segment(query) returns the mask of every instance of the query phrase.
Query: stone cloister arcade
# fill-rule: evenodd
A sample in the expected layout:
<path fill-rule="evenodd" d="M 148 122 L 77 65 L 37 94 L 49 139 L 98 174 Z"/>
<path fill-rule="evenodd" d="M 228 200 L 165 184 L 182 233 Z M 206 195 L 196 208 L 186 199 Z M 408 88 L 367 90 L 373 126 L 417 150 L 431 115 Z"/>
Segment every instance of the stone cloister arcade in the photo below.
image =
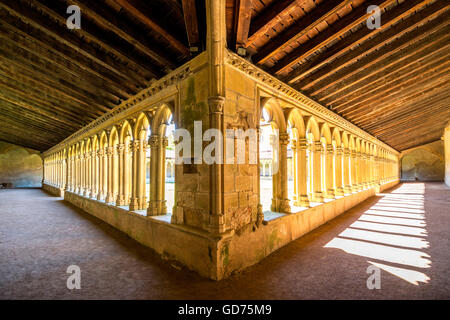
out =
<path fill-rule="evenodd" d="M 130 211 L 147 210 L 147 215 L 164 215 L 168 212 L 166 207 L 165 190 L 166 165 L 165 152 L 167 141 L 165 130 L 172 118 L 172 111 L 166 104 L 159 108 L 154 117 L 147 111 L 142 112 L 134 118 L 119 123 L 54 154 L 48 155 L 44 161 L 44 183 L 57 188 L 118 206 L 128 207 Z M 279 171 L 273 174 L 273 188 L 272 211 L 287 213 L 292 211 L 291 207 L 309 207 L 311 203 L 322 203 L 327 199 L 331 199 L 389 182 L 396 178 L 398 169 L 394 154 L 367 141 L 336 127 L 332 127 L 325 122 L 320 122 L 313 116 L 302 117 L 300 109 L 294 108 L 283 111 L 274 98 L 264 104 L 272 128 L 278 130 L 279 156 Z M 287 146 L 290 142 L 293 153 L 293 167 L 294 193 L 291 199 L 288 194 L 287 163 Z M 145 173 L 150 169 L 150 191 L 147 195 Z M 150 148 L 150 168 L 146 168 L 146 155 Z M 286 131 L 289 126 L 291 134 Z M 150 129 L 155 128 L 154 134 Z"/>
<path fill-rule="evenodd" d="M 265 77 L 251 78 L 246 75 L 249 64 L 228 51 L 225 61 L 226 75 L 225 97 L 210 98 L 204 89 L 209 65 L 205 54 L 201 55 L 154 84 L 44 153 L 44 188 L 127 233 L 133 238 L 163 254 L 168 254 L 201 274 L 214 279 L 221 279 L 234 271 L 255 263 L 284 244 L 308 232 L 376 193 L 398 183 L 398 152 L 336 115 L 306 99 L 294 91 L 280 90 L 280 85 L 271 77 L 273 88 Z M 258 142 L 264 125 L 273 136 L 271 177 L 272 191 L 270 195 L 260 187 L 261 166 L 268 161 L 258 159 L 258 163 L 208 164 L 204 162 L 185 163 L 179 164 L 173 159 L 166 160 L 168 140 L 166 132 L 169 126 L 186 130 L 195 138 L 193 120 L 202 122 L 201 155 L 210 143 L 202 136 L 207 129 L 216 128 L 224 135 L 223 151 L 226 159 L 230 158 L 225 147 L 228 137 L 224 132 L 229 129 L 255 129 Z M 168 176 L 174 182 L 173 201 L 168 201 L 166 194 L 166 180 Z M 172 239 L 197 243 L 193 250 L 182 250 Z M 249 139 L 244 142 L 247 161 L 250 153 Z M 253 247 L 245 244 L 255 237 L 260 238 Z M 277 244 L 271 244 L 273 231 L 278 233 Z M 293 230 L 285 234 L 275 230 L 287 228 Z M 293 179 L 288 182 L 288 172 L 292 173 Z M 268 208 L 261 205 L 271 201 Z M 238 150 L 235 144 L 234 157 Z"/>
<path fill-rule="evenodd" d="M 109 128 L 75 143 L 71 146 L 49 156 L 44 159 L 44 183 L 59 188 L 62 192 L 67 191 L 110 204 L 117 206 L 127 206 L 131 211 L 147 210 L 147 215 L 163 215 L 167 213 L 165 194 L 166 161 L 165 157 L 167 144 L 166 129 L 172 119 L 172 112 L 170 107 L 164 104 L 155 111 L 144 111 L 129 119 L 113 125 Z M 151 180 L 149 194 L 146 189 L 146 154 L 150 152 L 149 168 Z"/>
<path fill-rule="evenodd" d="M 271 210 L 277 212 L 291 212 L 290 206 L 301 207 L 309 207 L 311 203 L 322 203 L 327 199 L 331 199 L 389 182 L 395 179 L 398 173 L 398 164 L 394 153 L 347 132 L 337 127 L 333 127 L 325 122 L 319 122 L 315 116 L 303 116 L 299 108 L 282 109 L 276 99 L 264 99 L 263 106 L 269 118 L 265 120 L 275 130 L 273 135 L 278 144 L 279 156 L 278 172 L 274 173 L 273 184 L 273 196 Z M 293 195 L 288 195 L 287 147 L 289 143 L 293 153 L 292 159 Z M 273 162 L 278 158 L 274 155 Z"/>

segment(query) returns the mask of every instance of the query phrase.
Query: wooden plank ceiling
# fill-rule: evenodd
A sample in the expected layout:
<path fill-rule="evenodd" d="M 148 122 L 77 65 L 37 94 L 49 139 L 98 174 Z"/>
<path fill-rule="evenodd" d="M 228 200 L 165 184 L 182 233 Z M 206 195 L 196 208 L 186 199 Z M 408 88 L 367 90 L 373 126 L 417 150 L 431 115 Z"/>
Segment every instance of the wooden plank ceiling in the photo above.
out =
<path fill-rule="evenodd" d="M 133 95 L 167 73 L 190 59 L 192 55 L 202 51 L 205 46 L 205 12 L 204 1 L 198 0 L 69 0 L 0 0 L 0 139 L 9 142 L 42 151 L 46 150 Z M 70 15 L 65 12 L 69 5 L 78 5 L 81 10 L 81 30 L 69 30 L 66 26 L 66 20 Z"/>
<path fill-rule="evenodd" d="M 377 0 L 366 1 L 306 0 L 227 0 L 227 33 L 229 46 L 239 53 L 238 48 L 245 48 L 251 61 L 303 93 L 400 151 L 439 139 L 450 116 L 449 48 L 450 34 L 449 24 L 450 20 L 449 10 L 450 2 L 445 0 Z M 381 28 L 371 30 L 366 25 L 368 5 L 377 5 L 381 10 Z"/>
<path fill-rule="evenodd" d="M 254 63 L 393 147 L 399 151 L 439 139 L 445 124 L 450 119 L 449 96 L 449 2 L 445 0 L 344 0 L 226 0 L 228 46 L 239 53 L 246 49 L 248 58 Z M 154 81 L 188 60 L 205 47 L 205 1 L 201 0 L 0 0 L 0 139 L 39 150 L 46 150 Z M 70 30 L 66 28 L 67 7 L 74 4 L 81 8 L 81 30 Z M 372 30 L 366 27 L 368 5 L 378 5 L 381 10 L 381 28 Z"/>

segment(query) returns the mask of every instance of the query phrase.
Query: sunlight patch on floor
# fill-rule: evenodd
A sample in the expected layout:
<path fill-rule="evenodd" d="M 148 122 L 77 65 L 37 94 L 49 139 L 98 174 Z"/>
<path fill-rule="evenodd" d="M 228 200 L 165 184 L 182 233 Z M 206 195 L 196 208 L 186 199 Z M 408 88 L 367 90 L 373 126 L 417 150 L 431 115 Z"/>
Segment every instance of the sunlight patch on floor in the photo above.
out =
<path fill-rule="evenodd" d="M 421 183 L 413 184 L 405 184 L 390 193 L 380 193 L 381 199 L 361 215 L 357 221 L 353 222 L 350 226 L 329 242 L 323 247 L 343 250 L 347 253 L 369 258 L 367 262 L 414 285 L 430 282 L 430 278 L 424 273 L 413 269 L 426 269 L 431 267 L 431 256 L 419 249 L 429 249 L 429 242 L 424 239 L 427 235 L 425 218 L 424 199 L 425 185 Z M 390 265 L 384 263 L 396 264 Z"/>

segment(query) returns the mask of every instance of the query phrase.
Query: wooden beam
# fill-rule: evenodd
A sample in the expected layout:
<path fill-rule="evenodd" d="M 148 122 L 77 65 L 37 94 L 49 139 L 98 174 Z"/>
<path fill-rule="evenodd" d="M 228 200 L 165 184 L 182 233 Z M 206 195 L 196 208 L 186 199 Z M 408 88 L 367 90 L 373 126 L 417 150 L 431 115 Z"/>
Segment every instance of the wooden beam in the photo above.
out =
<path fill-rule="evenodd" d="M 333 66 L 332 72 L 336 67 L 343 68 L 346 64 L 342 63 L 343 59 L 348 62 L 356 59 L 361 56 L 377 49 L 394 37 L 398 37 L 410 30 L 419 23 L 433 15 L 438 15 L 440 10 L 446 6 L 443 2 L 438 2 L 415 14 L 410 14 L 414 11 L 432 1 L 414 0 L 416 1 L 406 1 L 383 14 L 383 23 L 379 29 L 371 29 L 363 27 L 336 43 L 331 48 L 302 64 L 291 72 L 286 75 L 282 80 L 291 84 L 323 67 L 320 71 L 325 74 L 324 70 Z M 313 85 L 313 81 L 317 81 L 320 77 L 316 77 L 308 84 Z M 400 23 L 399 21 L 403 19 L 408 15 L 412 15 Z M 338 57 L 340 58 L 331 63 L 330 62 Z M 350 49 L 357 46 L 360 46 L 352 50 Z"/>
<path fill-rule="evenodd" d="M 196 0 L 182 0 L 182 5 L 185 25 L 190 51 L 193 53 L 200 50 L 200 38 L 199 33 L 198 20 L 196 6 Z"/>
<path fill-rule="evenodd" d="M 298 9 L 306 0 L 278 0 L 270 3 L 256 18 L 252 19 L 250 26 L 249 35 L 246 45 L 247 48 L 252 42 L 264 35 L 267 31 L 270 28 L 276 23 L 283 20 L 283 18 L 288 16 L 294 11 Z"/>
<path fill-rule="evenodd" d="M 439 71 L 449 65 L 446 62 L 450 61 L 448 58 L 450 54 L 449 52 L 448 54 L 435 61 L 431 60 L 421 66 L 417 66 L 417 68 L 410 68 L 405 72 L 400 72 L 394 73 L 390 78 L 381 78 L 379 83 L 375 83 L 365 90 L 364 91 L 360 91 L 347 98 L 345 102 L 340 105 L 339 104 L 340 112 L 347 117 L 351 117 L 356 109 L 352 107 L 357 104 L 362 104 L 377 96 L 385 98 L 385 94 L 397 87 L 402 87 L 407 85 L 411 80 L 418 79 L 432 70 L 435 71 Z"/>
<path fill-rule="evenodd" d="M 448 71 L 443 71 L 432 78 L 428 78 L 420 82 L 415 86 L 406 87 L 402 90 L 391 93 L 390 98 L 383 101 L 373 101 L 371 105 L 366 105 L 360 110 L 360 114 L 366 117 L 384 112 L 388 112 L 393 109 L 396 104 L 401 105 L 420 97 L 425 98 L 431 95 L 435 95 L 441 93 L 449 85 L 445 84 L 449 77 L 445 73 Z M 363 124 L 357 121 L 360 119 L 355 117 L 354 121 L 361 125 Z M 437 76 L 442 76 L 444 74 L 444 78 L 440 78 Z M 368 122 L 371 122 L 370 118 Z"/>
<path fill-rule="evenodd" d="M 169 53 L 161 50 L 151 39 L 143 34 L 136 28 L 132 24 L 124 15 L 120 15 L 108 9 L 108 7 L 96 1 L 82 0 L 71 0 L 68 2 L 78 5 L 83 13 L 89 16 L 97 23 L 106 29 L 110 30 L 134 46 L 138 50 L 152 59 L 159 64 L 160 68 L 165 68 L 163 67 L 174 69 L 176 66 L 174 62 L 170 57 Z"/>
<path fill-rule="evenodd" d="M 357 25 L 367 20 L 371 15 L 371 13 L 367 13 L 367 8 L 365 5 L 361 5 L 330 26 L 325 30 L 304 44 L 298 47 L 276 63 L 273 67 L 269 69 L 269 72 L 276 74 L 282 73 L 288 68 L 301 61 L 318 50 L 338 39 Z M 391 4 L 396 0 L 376 0 L 371 2 L 372 5 L 378 5 L 381 11 L 382 10 Z"/>
<path fill-rule="evenodd" d="M 252 62 L 259 64 L 263 64 L 268 60 L 285 49 L 294 41 L 306 35 L 310 31 L 317 27 L 321 23 L 350 3 L 352 1 L 331 0 L 325 1 L 320 4 L 310 13 L 306 15 L 284 31 L 279 34 L 265 45 L 261 48 L 260 48 L 256 54 L 252 56 Z"/>
<path fill-rule="evenodd" d="M 94 61 L 94 62 L 111 71 L 121 78 L 123 82 L 127 82 L 134 87 L 134 91 L 135 93 L 142 88 L 136 81 L 135 76 L 130 74 L 129 70 L 126 66 L 119 63 L 105 52 L 88 44 L 75 33 L 55 22 L 51 19 L 46 18 L 39 12 L 28 4 L 19 0 L 15 1 L 0 0 L 0 7 L 3 8 L 20 19 L 24 20 L 28 23 L 46 33 L 51 37 L 75 51 Z"/>
<path fill-rule="evenodd" d="M 96 118 L 108 111 L 109 109 L 102 110 L 93 108 L 89 104 L 73 100 L 69 101 L 64 95 L 56 91 L 39 85 L 35 82 L 29 83 L 20 82 L 12 78 L 7 77 L 4 75 L 0 74 L 0 86 L 5 87 L 11 88 L 19 92 L 22 92 L 28 95 L 33 95 L 36 97 L 47 100 L 52 103 L 56 105 L 64 105 L 79 111 L 81 113 L 89 115 Z"/>
<path fill-rule="evenodd" d="M 234 44 L 231 45 L 236 49 L 240 47 L 245 47 L 247 42 L 250 24 L 251 16 L 251 0 L 235 0 L 235 6 L 234 29 L 234 33 L 233 31 L 234 39 Z"/>
<path fill-rule="evenodd" d="M 391 126 L 395 126 L 397 121 L 401 121 L 412 114 L 417 114 L 424 111 L 425 108 L 427 113 L 428 111 L 427 106 L 432 105 L 431 110 L 435 112 L 434 106 L 440 110 L 443 100 L 446 104 L 450 95 L 450 93 L 444 91 L 439 93 L 434 93 L 428 96 L 409 100 L 408 102 L 398 107 L 392 108 L 389 111 L 372 114 L 358 122 L 365 130 L 369 131 L 373 134 L 379 133 L 379 130 L 383 130 L 383 128 L 389 129 Z"/>
<path fill-rule="evenodd" d="M 62 115 L 55 112 L 50 112 L 46 111 L 34 106 L 28 105 L 5 96 L 0 92 L 0 106 L 11 106 L 16 109 L 21 109 L 26 110 L 41 117 L 48 119 L 46 120 L 51 120 L 57 123 L 59 122 L 69 127 L 77 128 L 81 128 L 81 123 L 71 121 Z"/>
<path fill-rule="evenodd" d="M 148 86 L 148 81 L 152 78 L 159 78 L 164 74 L 160 69 L 156 69 L 152 61 L 145 57 L 136 53 L 133 45 L 118 37 L 113 33 L 106 31 L 85 17 L 83 20 L 82 28 L 76 31 L 77 35 L 87 39 L 90 42 L 95 43 L 108 52 L 116 57 L 123 64 L 127 66 L 129 70 L 129 76 L 143 87 Z M 33 4 L 40 10 L 64 26 L 66 23 L 67 17 L 66 13 L 67 5 L 59 1 L 54 1 L 49 4 L 47 0 L 33 0 Z"/>
<path fill-rule="evenodd" d="M 394 41 L 379 50 L 368 55 L 361 59 L 356 63 L 322 80 L 309 90 L 301 90 L 306 94 L 314 97 L 320 101 L 343 90 L 352 85 L 356 82 L 361 81 L 374 73 L 385 69 L 391 65 L 397 63 L 406 59 L 413 55 L 422 48 L 430 46 L 441 41 L 448 33 L 447 25 L 435 24 L 427 24 L 422 28 L 417 29 Z M 299 89 L 300 83 L 295 88 Z M 420 47 L 416 45 L 420 43 Z"/>
<path fill-rule="evenodd" d="M 40 58 L 47 61 L 64 70 L 66 77 L 75 77 L 82 78 L 84 82 L 77 84 L 85 89 L 88 86 L 98 93 L 101 87 L 106 95 L 112 98 L 128 99 L 131 96 L 129 92 L 135 92 L 135 88 L 130 86 L 127 82 L 122 82 L 112 73 L 83 56 L 79 54 L 63 44 L 55 43 L 54 39 L 50 37 L 38 29 L 26 24 L 9 14 L 4 9 L 0 9 L 0 33 L 3 38 L 7 38 L 15 42 L 17 46 L 27 51 L 32 52 Z M 55 68 L 47 64 L 52 70 Z M 85 86 L 82 85 L 85 81 Z"/>
<path fill-rule="evenodd" d="M 92 107 L 105 112 L 117 105 L 106 99 L 101 97 L 101 92 L 97 96 L 76 86 L 80 79 L 75 79 L 78 81 L 70 82 L 70 76 L 67 75 L 65 80 L 63 72 L 56 76 L 50 76 L 51 72 L 46 72 L 48 64 L 44 63 L 42 68 L 33 61 L 38 61 L 41 59 L 29 53 L 24 54 L 23 49 L 9 45 L 3 38 L 3 43 L 0 49 L 0 57 L 8 63 L 0 62 L 0 67 L 4 74 L 14 79 L 26 82 L 34 82 L 36 87 L 43 86 L 50 90 L 57 91 L 65 96 L 69 99 L 82 104 L 88 104 Z M 28 61 L 21 57 L 28 56 Z"/>
<path fill-rule="evenodd" d="M 128 0 L 113 0 L 121 6 L 126 10 L 132 14 L 145 25 L 159 34 L 169 43 L 182 54 L 186 56 L 189 54 L 189 49 L 182 43 L 172 35 L 150 18 L 149 12 L 144 12 L 142 5 L 140 5 L 138 1 Z"/>
<path fill-rule="evenodd" d="M 348 102 L 362 92 L 366 92 L 367 89 L 390 81 L 391 78 L 404 74 L 429 63 L 429 62 L 433 62 L 441 57 L 441 55 L 446 55 L 447 46 L 441 46 L 437 45 L 436 51 L 420 51 L 406 59 L 388 66 L 386 69 L 377 72 L 334 95 L 322 100 L 321 102 L 326 105 L 333 106 L 333 109 L 337 109 L 341 105 Z"/>

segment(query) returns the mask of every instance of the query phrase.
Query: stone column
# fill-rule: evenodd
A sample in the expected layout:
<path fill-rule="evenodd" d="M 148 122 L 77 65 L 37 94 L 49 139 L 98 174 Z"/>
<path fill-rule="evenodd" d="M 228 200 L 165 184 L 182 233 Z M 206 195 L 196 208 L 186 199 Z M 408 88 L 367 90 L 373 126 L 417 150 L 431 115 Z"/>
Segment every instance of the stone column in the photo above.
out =
<path fill-rule="evenodd" d="M 280 189 L 278 195 L 278 212 L 287 213 L 291 213 L 290 202 L 288 195 L 288 183 L 287 160 L 287 147 L 290 138 L 288 133 L 279 133 L 279 156 L 280 160 L 279 167 L 279 174 L 278 176 Z"/>
<path fill-rule="evenodd" d="M 103 170 L 104 166 L 103 158 L 104 156 L 104 150 L 100 148 L 97 152 L 98 160 L 98 189 L 97 200 L 101 200 L 104 199 L 104 188 L 103 184 L 104 180 L 103 176 L 104 174 Z"/>
<path fill-rule="evenodd" d="M 76 173 L 77 190 L 77 194 L 81 194 L 82 192 L 82 186 L 81 175 L 81 171 L 82 155 L 78 155 L 77 158 Z"/>
<path fill-rule="evenodd" d="M 90 197 L 91 191 L 91 177 L 90 173 L 91 167 L 91 158 L 92 156 L 90 152 L 87 152 L 85 156 L 85 174 L 84 172 L 85 180 L 85 185 L 84 196 L 89 197 Z"/>
<path fill-rule="evenodd" d="M 350 153 L 350 157 L 351 183 L 351 188 L 352 192 L 356 192 L 358 191 L 357 180 L 357 169 L 356 152 L 355 150 L 351 150 Z"/>
<path fill-rule="evenodd" d="M 117 146 L 118 164 L 118 194 L 116 200 L 116 205 L 119 206 L 124 206 L 125 204 L 125 161 L 126 163 L 125 156 L 125 145 L 123 144 L 118 144 Z"/>
<path fill-rule="evenodd" d="M 97 152 L 94 150 L 92 150 L 91 153 L 91 169 L 90 173 L 91 187 L 91 192 L 89 196 L 91 198 L 96 198 L 96 179 L 95 175 L 96 169 L 96 164 Z"/>
<path fill-rule="evenodd" d="M 314 143 L 313 158 L 313 202 L 324 202 L 322 183 L 322 163 L 323 147 L 321 141 L 317 141 Z"/>
<path fill-rule="evenodd" d="M 306 154 L 308 146 L 307 141 L 304 137 L 298 141 L 297 158 L 297 166 L 298 170 L 297 174 L 298 178 L 298 184 L 297 188 L 298 192 L 298 197 L 296 205 L 302 207 L 309 207 L 310 203 L 309 202 L 307 188 L 307 169 L 308 171 L 307 162 L 307 158 Z"/>
<path fill-rule="evenodd" d="M 333 145 L 329 144 L 326 148 L 325 164 L 326 166 L 325 175 L 326 186 L 325 190 L 326 190 L 324 197 L 328 199 L 334 199 L 335 197 L 335 191 L 333 179 L 334 167 L 333 163 L 334 157 L 334 152 Z"/>
<path fill-rule="evenodd" d="M 126 143 L 125 145 L 123 158 L 124 156 L 124 206 L 129 205 L 130 201 L 132 184 L 131 169 L 130 164 L 131 166 L 131 157 L 130 148 L 129 144 Z"/>
<path fill-rule="evenodd" d="M 336 147 L 335 154 L 335 175 L 336 191 L 335 195 L 338 196 L 343 196 L 345 192 L 344 191 L 345 186 L 344 182 L 342 178 L 342 171 L 343 149 L 340 147 Z"/>
<path fill-rule="evenodd" d="M 145 140 L 141 140 L 139 154 L 139 165 L 140 169 L 139 174 L 139 179 L 140 179 L 138 192 L 139 204 L 139 210 L 144 210 L 148 208 L 147 198 L 146 191 L 146 153 L 148 149 L 148 142 Z"/>
<path fill-rule="evenodd" d="M 71 158 L 68 156 L 67 155 L 66 162 L 66 185 L 65 190 L 67 191 L 71 191 Z"/>
<path fill-rule="evenodd" d="M 367 179 L 366 172 L 367 174 L 366 165 L 366 154 L 362 153 L 360 153 L 360 158 L 361 168 L 361 176 L 360 183 L 361 189 L 366 189 L 367 186 L 366 181 L 367 183 Z"/>
<path fill-rule="evenodd" d="M 151 149 L 151 161 L 150 165 L 151 169 L 151 187 L 150 200 L 147 212 L 147 215 L 163 215 L 167 213 L 167 209 L 165 195 L 165 151 L 168 142 L 166 137 L 164 137 L 157 135 L 152 135 L 149 140 L 149 142 Z"/>
<path fill-rule="evenodd" d="M 132 192 L 129 207 L 130 211 L 139 210 L 139 206 L 138 191 L 140 188 L 140 178 L 139 180 L 140 168 L 139 154 L 140 148 L 140 140 L 135 140 L 130 145 L 131 149 L 132 159 Z"/>
<path fill-rule="evenodd" d="M 291 143 L 292 156 L 291 165 L 292 174 L 294 191 L 293 189 L 293 198 L 291 199 L 295 206 L 297 202 L 298 204 L 298 197 L 299 193 L 298 184 L 298 151 L 297 144 L 298 146 L 297 140 L 292 140 Z"/>
<path fill-rule="evenodd" d="M 210 91 L 213 95 L 208 98 L 209 112 L 210 128 L 215 128 L 224 134 L 224 126 L 223 122 L 225 97 L 219 94 L 223 92 L 223 83 L 224 79 L 223 74 L 223 68 L 222 64 L 224 44 L 215 43 L 217 44 L 211 44 L 215 53 L 211 52 L 213 58 L 220 62 L 217 66 L 213 66 L 211 73 L 214 78 Z M 210 176 L 211 186 L 210 195 L 211 199 L 210 212 L 210 221 L 209 226 L 211 234 L 222 234 L 225 230 L 225 222 L 223 208 L 223 164 L 213 163 L 215 164 L 210 165 Z M 218 4 L 214 0 L 211 3 L 213 11 L 223 9 L 221 4 L 219 9 Z M 213 22 L 213 27 L 217 28 L 216 32 L 224 31 L 222 22 L 220 26 Z M 222 145 L 221 155 L 223 159 L 223 147 Z M 215 45 L 221 46 L 220 48 Z M 218 56 L 214 57 L 215 54 Z"/>
<path fill-rule="evenodd" d="M 264 215 L 263 210 L 261 203 L 261 188 L 260 183 L 261 171 L 260 173 L 261 168 L 261 164 L 259 155 L 260 153 L 260 144 L 261 130 L 258 123 L 257 132 L 257 138 L 258 144 L 257 142 L 258 166 L 258 171 L 257 184 L 258 196 L 257 215 L 257 219 L 256 223 L 259 227 L 261 225 L 264 219 Z M 263 164 L 263 173 L 265 177 L 265 164 Z"/>
<path fill-rule="evenodd" d="M 107 159 L 106 160 L 108 164 L 107 169 L 107 177 L 108 175 L 107 184 L 107 189 L 105 202 L 107 203 L 111 203 L 115 202 L 115 196 L 113 191 L 114 185 L 113 187 L 114 177 L 114 162 L 113 164 L 115 153 L 115 149 L 112 145 L 106 149 L 106 155 Z"/>
<path fill-rule="evenodd" d="M 369 157 L 368 161 L 369 165 L 369 186 L 372 187 L 374 186 L 374 159 L 373 154 L 370 154 Z"/>

